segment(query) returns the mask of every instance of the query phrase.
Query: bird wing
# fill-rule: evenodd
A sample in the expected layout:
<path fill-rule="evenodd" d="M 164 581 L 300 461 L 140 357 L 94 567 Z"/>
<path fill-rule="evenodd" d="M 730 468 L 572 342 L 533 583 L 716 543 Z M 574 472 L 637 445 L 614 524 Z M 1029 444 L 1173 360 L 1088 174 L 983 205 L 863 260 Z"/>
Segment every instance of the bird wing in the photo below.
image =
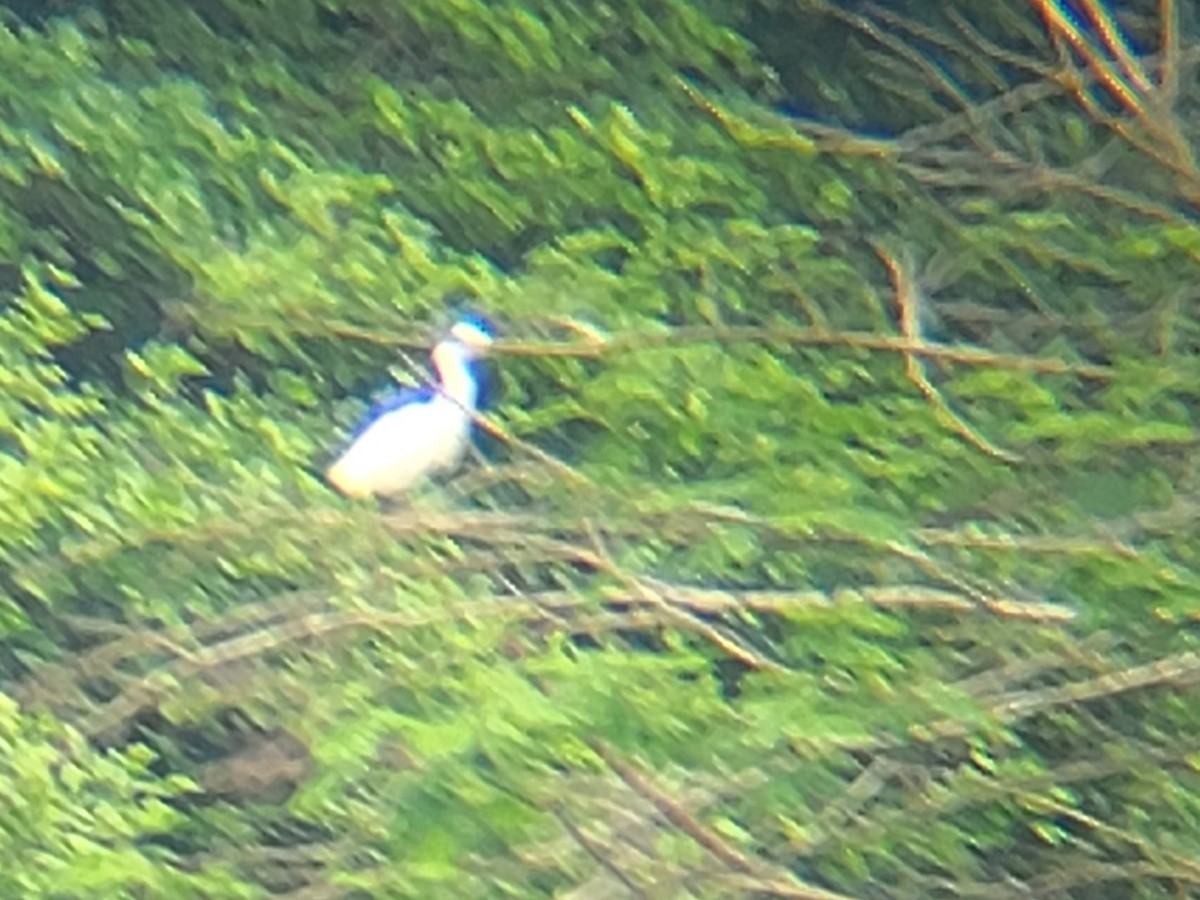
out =
<path fill-rule="evenodd" d="M 434 471 L 455 464 L 466 445 L 469 419 L 457 405 L 433 393 L 431 400 L 397 404 L 369 421 L 327 473 L 328 480 L 345 495 L 356 497 L 377 494 L 391 494 L 403 491 Z"/>
<path fill-rule="evenodd" d="M 386 415 L 412 405 L 427 403 L 433 400 L 437 395 L 437 390 L 428 384 L 416 388 L 406 387 L 392 390 L 374 400 L 351 434 L 350 441 L 354 441 L 366 431 L 377 421 Z"/>

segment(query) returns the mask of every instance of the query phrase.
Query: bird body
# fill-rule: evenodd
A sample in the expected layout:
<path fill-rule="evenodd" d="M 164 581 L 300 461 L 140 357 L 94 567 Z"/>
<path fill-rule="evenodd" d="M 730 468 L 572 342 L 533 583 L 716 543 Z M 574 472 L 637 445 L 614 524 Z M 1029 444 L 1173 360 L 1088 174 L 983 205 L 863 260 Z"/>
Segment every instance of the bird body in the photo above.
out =
<path fill-rule="evenodd" d="M 439 378 L 439 385 L 397 392 L 376 405 L 356 433 L 348 448 L 326 473 L 330 483 L 347 496 L 392 495 L 404 492 L 431 474 L 457 466 L 469 444 L 471 427 L 481 392 L 477 362 L 492 340 L 489 326 L 479 320 L 465 320 L 454 327 L 449 337 L 434 348 L 432 359 Z"/>

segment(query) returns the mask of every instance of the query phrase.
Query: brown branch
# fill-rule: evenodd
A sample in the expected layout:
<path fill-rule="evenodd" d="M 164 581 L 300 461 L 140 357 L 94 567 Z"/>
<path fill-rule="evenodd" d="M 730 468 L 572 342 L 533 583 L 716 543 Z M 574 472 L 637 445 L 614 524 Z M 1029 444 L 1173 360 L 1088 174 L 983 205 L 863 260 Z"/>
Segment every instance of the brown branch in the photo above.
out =
<path fill-rule="evenodd" d="M 917 388 L 933 409 L 936 416 L 952 431 L 969 444 L 990 457 L 1012 464 L 1020 461 L 1020 457 L 997 447 L 976 431 L 960 416 L 952 410 L 949 404 L 928 378 L 922 366 L 921 360 L 914 354 L 907 352 L 904 356 L 906 376 Z M 915 288 L 908 267 L 902 264 L 879 243 L 874 248 L 887 268 L 892 281 L 897 304 L 899 308 L 901 329 L 905 338 L 916 343 L 924 343 L 920 333 L 919 315 Z"/>
<path fill-rule="evenodd" d="M 980 885 L 956 885 L 956 896 L 975 898 L 982 900 L 1026 900 L 1031 897 L 1068 896 L 1078 895 L 1071 889 L 1093 888 L 1105 882 L 1129 882 L 1131 890 L 1145 890 L 1150 879 L 1199 884 L 1195 876 L 1185 870 L 1152 862 L 1110 863 L 1094 860 L 1086 855 L 1072 860 L 1060 859 L 1060 871 L 1022 881 L 1013 881 L 1010 886 Z M 1173 895 L 1180 897 L 1195 896 L 1182 890 Z M 1097 894 L 1090 890 L 1079 895 Z"/>
<path fill-rule="evenodd" d="M 699 634 L 728 656 L 754 670 L 787 671 L 785 667 L 763 656 L 715 626 L 699 618 L 692 612 L 671 603 L 657 591 L 652 580 L 634 576 L 617 564 L 607 552 L 597 531 L 590 529 L 595 551 L 588 555 L 589 564 L 617 579 L 640 600 L 657 608 L 678 626 Z"/>
<path fill-rule="evenodd" d="M 589 739 L 588 745 L 624 783 L 639 796 L 649 802 L 664 819 L 686 834 L 730 869 L 741 874 L 761 879 L 763 884 L 772 885 L 771 892 L 774 896 L 793 898 L 797 900 L 851 900 L 844 895 L 803 884 L 788 872 L 755 860 L 738 850 L 700 822 L 685 808 L 630 762 L 626 761 L 612 748 L 600 739 Z"/>
<path fill-rule="evenodd" d="M 989 588 L 978 586 L 967 577 L 960 575 L 922 551 L 896 541 L 885 541 L 879 547 L 907 561 L 930 577 L 955 588 L 974 601 L 979 607 L 1003 616 L 1017 616 L 1026 603 L 999 596 Z M 1045 606 L 1055 607 L 1047 604 L 1029 604 L 1030 617 L 1035 618 L 1041 615 Z"/>
<path fill-rule="evenodd" d="M 879 756 L 872 759 L 838 796 L 832 799 L 814 814 L 807 827 L 819 834 L 831 832 L 836 821 L 851 818 L 855 812 L 882 792 L 904 765 L 886 757 Z"/>
<path fill-rule="evenodd" d="M 1016 794 L 1032 810 L 1072 820 L 1095 833 L 1109 839 L 1128 844 L 1150 861 L 1168 864 L 1188 881 L 1200 883 L 1200 865 L 1194 861 L 1160 848 L 1158 844 L 1132 831 L 1114 826 L 1073 806 L 1045 795 Z"/>
<path fill-rule="evenodd" d="M 1156 99 L 1160 106 L 1168 109 L 1174 107 L 1178 97 L 1181 68 L 1181 50 L 1179 12 L 1176 0 L 1160 0 L 1161 44 L 1161 58 L 1159 64 L 1159 76 L 1160 86 Z"/>
<path fill-rule="evenodd" d="M 1076 50 L 1097 79 L 1125 108 L 1139 118 L 1145 117 L 1145 110 L 1138 88 L 1127 81 L 1125 76 L 1106 59 L 1101 48 L 1097 47 L 1082 31 L 1056 0 L 1029 0 L 1042 16 L 1050 33 L 1062 38 Z"/>
<path fill-rule="evenodd" d="M 97 563 L 119 553 L 146 549 L 156 545 L 191 546 L 244 538 L 262 533 L 263 529 L 291 524 L 300 527 L 317 526 L 334 531 L 346 528 L 364 520 L 369 513 L 362 508 L 351 510 L 331 508 L 298 510 L 293 507 L 269 507 L 250 509 L 243 507 L 226 519 L 193 523 L 187 526 L 153 528 L 138 532 L 129 529 L 119 535 L 106 536 L 72 543 L 59 554 L 29 561 L 19 570 L 20 577 L 35 580 L 41 575 L 63 565 L 80 565 Z M 373 515 L 374 519 L 383 523 L 393 534 L 406 536 L 443 535 L 482 537 L 496 534 L 517 533 L 543 521 L 533 514 L 490 512 L 441 513 L 410 508 L 402 515 Z"/>
<path fill-rule="evenodd" d="M 1188 652 L 1083 681 L 1042 689 L 1008 693 L 990 699 L 982 705 L 981 712 L 1001 724 L 1010 725 L 1038 714 L 1060 707 L 1077 705 L 1134 691 L 1163 686 L 1182 687 L 1200 682 L 1200 653 Z M 797 754 L 808 755 L 815 749 L 825 752 L 832 750 L 878 752 L 903 746 L 905 741 L 892 734 L 827 742 L 821 740 L 796 738 L 791 741 Z M 931 743 L 942 740 L 965 737 L 976 731 L 977 725 L 946 717 L 929 723 L 913 725 L 907 730 L 907 738 L 918 743 Z"/>
<path fill-rule="evenodd" d="M 991 707 L 991 712 L 1003 721 L 1013 721 L 1059 706 L 1079 704 L 1147 688 L 1165 685 L 1184 686 L 1193 684 L 1200 679 L 1200 652 L 1184 652 L 1146 664 L 1132 667 L 1085 681 L 1038 690 L 1015 693 L 998 699 Z"/>
<path fill-rule="evenodd" d="M 1106 115 L 1088 95 L 1085 80 L 1076 74 L 1065 55 L 1063 82 L 1095 120 L 1113 129 L 1138 150 L 1176 174 L 1184 185 L 1185 195 L 1190 202 L 1200 202 L 1200 175 L 1190 146 L 1177 120 L 1171 116 L 1169 106 L 1161 101 L 1165 95 L 1157 91 L 1129 49 L 1126 39 L 1107 11 L 1095 0 L 1080 0 L 1105 44 L 1104 48 L 1099 47 L 1086 36 L 1062 7 L 1060 0 L 1029 0 L 1041 13 L 1052 36 L 1064 38 L 1083 58 L 1085 63 L 1099 81 L 1150 135 L 1145 141 L 1121 120 Z M 1116 65 L 1104 56 L 1105 48 L 1117 59 Z"/>
<path fill-rule="evenodd" d="M 865 604 L 882 608 L 912 608 L 961 613 L 988 612 L 1004 618 L 1047 623 L 1066 623 L 1074 618 L 1074 611 L 1057 604 L 993 600 L 984 606 L 963 592 L 944 590 L 920 584 L 906 584 L 825 591 L 715 591 L 680 585 L 655 582 L 673 603 L 687 606 L 696 612 L 710 615 L 743 611 L 766 613 L 779 613 L 808 608 L 824 608 Z"/>
<path fill-rule="evenodd" d="M 996 353 L 978 348 L 949 346 L 866 332 L 833 332 L 799 328 L 713 326 L 680 327 L 662 335 L 632 334 L 614 336 L 602 343 L 511 342 L 498 345 L 497 352 L 528 356 L 593 358 L 611 354 L 708 342 L 725 343 L 756 342 L 839 348 L 914 355 L 924 358 L 988 368 L 1003 368 L 1049 375 L 1070 375 L 1091 380 L 1107 381 L 1113 376 L 1110 367 L 1073 363 L 1056 358 L 1034 357 Z"/>
<path fill-rule="evenodd" d="M 755 342 L 852 349 L 888 353 L 912 353 L 921 357 L 974 366 L 1012 369 L 1048 375 L 1070 375 L 1086 379 L 1106 381 L 1113 377 L 1110 367 L 1073 363 L 1057 358 L 1043 358 L 997 353 L 977 348 L 932 344 L 866 332 L 821 330 L 808 328 L 713 326 L 678 327 L 660 335 L 634 332 L 584 340 L 558 342 L 500 341 L 493 348 L 494 353 L 551 358 L 557 357 L 600 358 L 608 355 L 710 342 L 729 344 Z M 300 336 L 328 336 L 329 330 L 323 319 L 319 324 L 289 323 L 288 334 Z M 354 335 L 360 339 L 387 345 L 406 345 L 411 342 L 390 332 L 364 332 Z M 241 326 L 252 329 L 256 324 L 248 318 Z"/>
<path fill-rule="evenodd" d="M 447 608 L 426 611 L 391 613 L 371 611 L 308 613 L 259 631 L 234 637 L 192 653 L 188 659 L 176 659 L 159 667 L 84 718 L 79 730 L 91 737 L 100 738 L 109 735 L 139 714 L 154 708 L 184 682 L 218 668 L 264 655 L 298 642 L 330 636 L 350 629 L 367 629 L 386 633 L 393 630 L 426 627 L 434 624 L 502 617 L 542 618 L 546 613 L 534 602 L 505 598 L 493 601 L 469 601 Z"/>
<path fill-rule="evenodd" d="M 642 898 L 650 896 L 609 857 L 607 852 L 610 848 L 601 846 L 602 842 L 589 836 L 582 828 L 574 824 L 563 810 L 553 810 L 552 814 L 573 841 L 595 862 L 608 874 L 625 888 L 634 898 Z"/>
<path fill-rule="evenodd" d="M 1115 538 L 1104 540 L 1041 535 L 988 534 L 942 529 L 920 529 L 913 534 L 921 544 L 988 550 L 993 550 L 1055 555 L 1117 556 L 1127 559 L 1137 559 L 1141 556 L 1136 549 Z"/>
<path fill-rule="evenodd" d="M 1200 681 L 1200 653 L 1185 652 L 1147 664 L 1130 668 L 1091 679 L 1043 689 L 1015 692 L 998 697 L 985 705 L 985 712 L 1003 724 L 1010 724 L 1059 707 L 1081 704 L 1134 691 L 1165 685 L 1184 686 Z M 945 719 L 910 729 L 910 735 L 922 742 L 966 736 L 973 728 L 955 719 Z"/>
<path fill-rule="evenodd" d="M 1145 97 L 1154 91 L 1154 85 L 1147 73 L 1133 54 L 1122 30 L 1117 24 L 1107 8 L 1096 0 L 1080 0 L 1081 4 L 1091 19 L 1105 46 L 1133 87 Z"/>
<path fill-rule="evenodd" d="M 695 503 L 688 508 L 708 521 L 735 523 L 767 530 L 783 538 L 846 543 L 894 555 L 906 561 L 936 581 L 954 588 L 965 598 L 972 600 L 978 609 L 1007 617 L 1064 620 L 1070 618 L 1072 614 L 1052 604 L 1029 603 L 1004 597 L 988 586 L 981 587 L 920 550 L 896 540 L 877 540 L 853 533 L 829 530 L 819 534 L 808 533 L 801 535 L 766 518 L 752 515 L 738 508 Z"/>
<path fill-rule="evenodd" d="M 891 809 L 881 810 L 871 819 L 856 818 L 841 829 L 829 829 L 802 840 L 792 839 L 788 843 L 794 851 L 807 855 L 826 853 L 831 843 L 859 846 L 877 839 L 892 827 L 911 828 L 925 820 L 948 817 L 975 806 L 1037 791 L 1048 791 L 1074 784 L 1092 782 L 1139 771 L 1145 766 L 1187 765 L 1187 759 L 1195 754 L 1198 746 L 1191 744 L 1169 753 L 1147 748 L 1134 755 L 1115 760 L 1106 758 L 1073 762 L 1033 775 L 1013 778 L 981 777 L 972 772 L 966 781 L 955 777 L 957 770 L 952 770 L 949 777 L 922 779 L 920 789 L 907 795 Z"/>

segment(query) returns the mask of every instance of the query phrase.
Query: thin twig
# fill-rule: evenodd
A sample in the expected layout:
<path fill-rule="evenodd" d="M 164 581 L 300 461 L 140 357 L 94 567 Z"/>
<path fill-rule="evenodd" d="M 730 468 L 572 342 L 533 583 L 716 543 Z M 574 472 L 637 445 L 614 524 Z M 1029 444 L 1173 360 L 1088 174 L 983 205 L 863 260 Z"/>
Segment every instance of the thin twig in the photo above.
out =
<path fill-rule="evenodd" d="M 738 850 L 700 822 L 688 811 L 635 766 L 622 758 L 614 749 L 600 739 L 590 739 L 588 745 L 628 787 L 653 806 L 666 820 L 686 834 L 730 869 L 741 874 L 763 879 L 765 884 L 772 885 L 771 893 L 776 896 L 794 898 L 798 900 L 851 900 L 844 895 L 803 884 L 788 872 L 755 860 Z"/>
<path fill-rule="evenodd" d="M 779 343 L 800 346 L 830 347 L 888 353 L 911 354 L 924 358 L 989 368 L 1003 368 L 1049 375 L 1070 375 L 1089 380 L 1108 381 L 1112 376 L 1112 370 L 1106 366 L 1073 363 L 1058 358 L 1036 357 L 997 353 L 979 348 L 951 346 L 868 332 L 822 331 L 805 328 L 734 326 L 694 326 L 677 328 L 661 334 L 619 334 L 602 343 L 507 342 L 497 345 L 497 352 L 523 356 L 591 358 L 614 354 L 708 342 L 731 344 L 747 342 Z"/>
<path fill-rule="evenodd" d="M 1169 110 L 1173 108 L 1178 98 L 1181 68 L 1181 51 L 1179 10 L 1176 0 L 1160 0 L 1161 44 L 1162 49 L 1159 65 L 1159 78 L 1160 86 L 1155 98 L 1161 108 Z"/>
<path fill-rule="evenodd" d="M 1102 540 L 1041 535 L 987 534 L 929 528 L 916 531 L 914 535 L 922 544 L 1055 555 L 1119 556 L 1128 559 L 1139 559 L 1139 554 L 1136 549 L 1117 539 Z"/>
<path fill-rule="evenodd" d="M 1149 95 L 1154 89 L 1153 83 L 1140 63 L 1135 57 L 1123 32 L 1103 3 L 1092 0 L 1079 0 L 1087 13 L 1109 52 L 1115 59 L 1119 67 L 1136 89 L 1144 96 Z"/>
<path fill-rule="evenodd" d="M 608 874 L 624 887 L 635 898 L 649 897 L 644 890 L 611 859 L 606 852 L 607 848 L 601 846 L 601 841 L 590 836 L 580 827 L 574 824 L 566 813 L 560 809 L 556 809 L 551 812 L 564 830 L 581 849 Z"/>
<path fill-rule="evenodd" d="M 1012 464 L 1019 462 L 1021 457 L 997 447 L 976 431 L 961 417 L 952 410 L 946 400 L 934 386 L 925 373 L 921 361 L 915 354 L 907 353 L 904 358 L 906 376 L 912 381 L 933 409 L 936 416 L 955 433 L 969 444 L 990 457 Z M 875 249 L 887 268 L 892 280 L 897 304 L 899 308 L 901 329 L 905 338 L 916 343 L 922 343 L 917 305 L 916 293 L 908 267 L 902 264 L 880 244 L 876 244 Z"/>
<path fill-rule="evenodd" d="M 1063 38 L 1077 51 L 1094 75 L 1125 108 L 1139 118 L 1145 117 L 1145 109 L 1139 87 L 1132 84 L 1105 57 L 1102 50 L 1085 34 L 1056 0 L 1029 0 L 1046 21 L 1047 30 L 1053 35 Z"/>
<path fill-rule="evenodd" d="M 651 580 L 637 577 L 627 572 L 614 561 L 607 551 L 598 532 L 592 528 L 591 535 L 595 550 L 594 560 L 599 563 L 598 568 L 616 578 L 644 602 L 659 608 L 678 625 L 699 634 L 731 658 L 737 660 L 751 669 L 786 672 L 787 668 L 747 647 L 739 640 L 700 618 L 692 611 L 670 602 L 669 597 L 659 593 Z"/>

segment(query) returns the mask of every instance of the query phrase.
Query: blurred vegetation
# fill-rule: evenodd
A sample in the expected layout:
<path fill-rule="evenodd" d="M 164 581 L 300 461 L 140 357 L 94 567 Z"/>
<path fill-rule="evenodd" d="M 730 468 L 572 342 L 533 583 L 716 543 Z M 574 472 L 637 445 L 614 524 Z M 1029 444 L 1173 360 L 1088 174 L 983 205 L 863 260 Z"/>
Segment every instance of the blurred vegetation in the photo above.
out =
<path fill-rule="evenodd" d="M 1200 26 L 1193 5 L 1172 0 L 616 1 L 260 0 L 58 2 L 5 4 L 0 54 L 0 894 L 17 897 L 939 897 L 1178 897 L 1200 893 L 1199 492 L 1195 449 L 1200 385 L 1200 168 L 1196 161 Z M 462 302 L 490 311 L 505 328 L 494 364 L 504 387 L 480 453 L 456 475 L 397 503 L 351 503 L 332 493 L 318 474 L 376 387 L 420 375 L 425 347 Z"/>

